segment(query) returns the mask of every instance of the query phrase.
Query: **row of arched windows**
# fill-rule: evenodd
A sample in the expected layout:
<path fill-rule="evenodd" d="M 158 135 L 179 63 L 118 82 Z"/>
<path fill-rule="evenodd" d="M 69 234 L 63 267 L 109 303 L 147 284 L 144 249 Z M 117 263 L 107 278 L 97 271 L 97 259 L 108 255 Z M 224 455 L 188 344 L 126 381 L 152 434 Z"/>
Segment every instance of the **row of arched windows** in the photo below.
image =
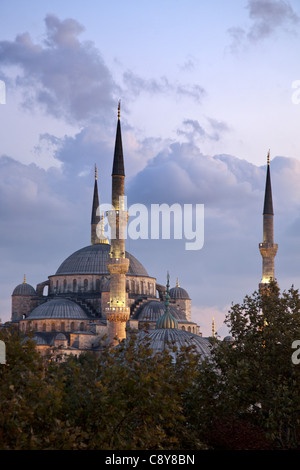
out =
<path fill-rule="evenodd" d="M 67 322 L 67 324 L 63 321 L 51 321 L 51 323 L 47 323 L 42 321 L 34 322 L 27 321 L 22 323 L 22 330 L 25 331 L 33 330 L 46 332 L 47 331 L 63 332 L 68 331 L 70 332 L 75 331 L 85 331 L 85 323 L 76 321 Z"/>
<path fill-rule="evenodd" d="M 79 281 L 76 277 L 68 283 L 68 280 L 65 278 L 62 283 L 57 279 L 54 284 L 54 292 L 57 293 L 78 292 L 84 293 L 85 292 L 94 291 L 99 292 L 101 289 L 101 279 L 97 279 L 93 284 L 93 281 L 86 278 Z M 126 280 L 126 289 L 132 293 L 139 294 L 154 296 L 155 294 L 155 284 L 152 282 L 136 279 Z"/>

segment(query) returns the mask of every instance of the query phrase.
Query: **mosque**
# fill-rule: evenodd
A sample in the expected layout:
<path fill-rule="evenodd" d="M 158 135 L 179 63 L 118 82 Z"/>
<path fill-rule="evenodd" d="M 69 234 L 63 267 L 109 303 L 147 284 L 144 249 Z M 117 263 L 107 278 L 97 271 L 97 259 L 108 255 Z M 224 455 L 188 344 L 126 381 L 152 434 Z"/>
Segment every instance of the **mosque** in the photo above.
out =
<path fill-rule="evenodd" d="M 99 215 L 99 198 L 97 182 L 97 168 L 95 168 L 95 176 L 91 216 L 91 239 L 89 244 L 67 257 L 53 274 L 35 288 L 26 282 L 25 275 L 23 282 L 15 287 L 12 294 L 12 306 L 11 323 L 17 325 L 22 332 L 31 332 L 37 348 L 42 353 L 57 351 L 61 354 L 76 355 L 86 351 L 98 352 L 104 340 L 116 345 L 135 330 L 141 338 L 147 336 L 154 351 L 161 351 L 171 343 L 179 349 L 185 345 L 193 345 L 201 358 L 210 355 L 210 343 L 208 338 L 202 337 L 199 326 L 191 319 L 191 300 L 186 290 L 180 286 L 178 280 L 175 287 L 170 288 L 168 274 L 166 286 L 158 284 L 156 280 L 134 256 L 126 251 L 124 231 L 128 220 L 128 212 L 124 209 L 125 176 L 119 104 L 112 172 L 112 208 L 106 214 L 110 226 L 115 236 L 109 241 L 104 234 L 103 214 Z M 267 172 L 263 218 L 263 242 L 258 245 L 263 259 L 263 274 L 260 286 L 265 286 L 274 276 L 274 259 L 278 248 L 273 239 L 273 210 L 269 160 L 268 156 Z"/>

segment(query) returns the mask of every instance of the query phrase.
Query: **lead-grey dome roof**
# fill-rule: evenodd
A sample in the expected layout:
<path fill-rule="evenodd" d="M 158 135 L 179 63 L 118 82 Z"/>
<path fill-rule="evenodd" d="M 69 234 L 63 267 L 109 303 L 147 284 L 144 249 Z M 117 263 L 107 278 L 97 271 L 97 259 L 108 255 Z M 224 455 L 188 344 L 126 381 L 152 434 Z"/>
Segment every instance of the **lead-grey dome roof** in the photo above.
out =
<path fill-rule="evenodd" d="M 177 349 L 179 353 L 182 347 L 195 346 L 195 352 L 199 354 L 203 359 L 210 356 L 210 344 L 208 339 L 202 337 L 184 330 L 176 329 L 166 329 L 158 329 L 150 330 L 146 332 L 140 332 L 140 337 L 145 338 L 150 340 L 150 346 L 154 353 L 163 351 L 169 347 L 175 346 Z"/>
<path fill-rule="evenodd" d="M 190 299 L 189 295 L 186 290 L 179 286 L 177 286 L 170 289 L 170 298 L 173 299 Z"/>
<path fill-rule="evenodd" d="M 36 292 L 34 288 L 29 284 L 25 282 L 21 284 L 17 285 L 13 291 L 12 295 L 17 296 L 35 296 L 36 294 Z"/>
<path fill-rule="evenodd" d="M 28 319 L 32 320 L 33 319 L 88 319 L 89 317 L 79 305 L 67 299 L 53 299 L 42 304 L 37 307 L 29 314 Z"/>
<path fill-rule="evenodd" d="M 109 274 L 106 266 L 109 256 L 110 248 L 110 244 L 93 244 L 85 247 L 73 253 L 61 264 L 56 272 L 56 275 L 81 274 Z M 140 262 L 132 255 L 126 252 L 126 258 L 130 260 L 128 274 L 131 275 L 144 276 L 148 277 L 148 273 Z"/>
<path fill-rule="evenodd" d="M 158 301 L 154 300 L 144 303 L 135 313 L 133 318 L 138 320 L 151 321 L 156 322 L 165 312 L 165 303 Z M 178 321 L 183 320 L 181 321 L 186 321 L 186 317 L 183 312 L 179 311 L 175 306 L 169 305 L 171 315 Z"/>

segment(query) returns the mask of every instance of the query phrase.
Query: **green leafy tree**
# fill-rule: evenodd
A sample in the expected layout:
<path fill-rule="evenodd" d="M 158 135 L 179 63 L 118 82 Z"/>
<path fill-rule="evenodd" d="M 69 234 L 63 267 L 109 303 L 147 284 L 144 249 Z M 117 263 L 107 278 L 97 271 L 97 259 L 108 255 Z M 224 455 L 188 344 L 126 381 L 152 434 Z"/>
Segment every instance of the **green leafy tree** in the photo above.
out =
<path fill-rule="evenodd" d="M 71 356 L 60 359 L 58 355 L 46 357 L 36 351 L 34 342 L 29 339 L 25 340 L 21 333 L 12 328 L 0 331 L 0 339 L 5 341 L 7 348 L 7 364 L 0 367 L 0 449 L 11 449 L 22 450 L 26 449 L 61 450 L 110 449 L 127 450 L 195 449 L 203 447 L 197 436 L 197 432 L 189 424 L 184 411 L 184 402 L 187 391 L 197 376 L 198 362 L 190 348 L 177 353 L 177 364 L 173 363 L 172 355 L 166 351 L 153 357 L 153 352 L 148 342 L 139 340 L 133 334 L 116 349 L 104 345 L 98 356 L 91 353 L 82 354 L 78 357 Z"/>
<path fill-rule="evenodd" d="M 196 415 L 193 420 L 198 432 L 217 447 L 216 436 L 219 433 L 223 448 L 225 440 L 221 435 L 227 432 L 227 441 L 231 448 L 300 448 L 300 365 L 295 365 L 292 361 L 292 343 L 300 338 L 300 305 L 299 292 L 292 287 L 289 291 L 281 293 L 276 283 L 272 282 L 264 290 L 245 297 L 241 304 L 232 305 L 226 319 L 233 341 L 215 341 L 211 364 L 203 364 L 193 388 L 199 404 Z M 234 440 L 230 440 L 234 434 L 240 437 Z"/>

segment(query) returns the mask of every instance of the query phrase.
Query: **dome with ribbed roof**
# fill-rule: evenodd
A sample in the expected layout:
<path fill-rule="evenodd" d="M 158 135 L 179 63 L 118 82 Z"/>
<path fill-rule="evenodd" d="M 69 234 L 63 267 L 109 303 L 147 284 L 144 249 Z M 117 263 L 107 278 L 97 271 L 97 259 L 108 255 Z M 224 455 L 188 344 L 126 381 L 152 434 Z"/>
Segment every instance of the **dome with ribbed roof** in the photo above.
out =
<path fill-rule="evenodd" d="M 107 261 L 109 257 L 110 249 L 110 244 L 93 244 L 85 247 L 73 253 L 60 265 L 55 275 L 84 274 L 101 274 L 108 275 L 109 273 L 107 269 Z M 141 263 L 132 255 L 126 251 L 126 258 L 130 260 L 128 274 L 130 275 L 143 276 L 148 277 L 148 273 Z"/>
<path fill-rule="evenodd" d="M 135 319 L 141 321 L 145 320 L 148 321 L 156 321 L 164 314 L 165 310 L 165 305 L 162 301 L 150 300 L 152 301 L 145 302 L 136 312 L 133 317 Z M 185 317 L 184 313 L 179 310 L 174 306 L 170 305 L 169 307 L 171 313 L 177 321 L 186 321 L 186 317 Z"/>
<path fill-rule="evenodd" d="M 179 286 L 177 286 L 170 289 L 170 297 L 172 300 L 179 299 L 190 299 L 189 295 L 186 290 Z"/>
<path fill-rule="evenodd" d="M 88 319 L 89 317 L 81 307 L 77 304 L 67 299 L 53 299 L 42 304 L 37 307 L 29 314 L 28 319 L 32 320 L 45 319 Z"/>
<path fill-rule="evenodd" d="M 167 308 L 164 314 L 157 320 L 156 325 L 156 329 L 162 329 L 160 328 L 169 329 L 178 329 L 178 323 L 177 321 L 171 313 L 169 308 Z"/>
<path fill-rule="evenodd" d="M 22 283 L 15 287 L 12 294 L 14 296 L 35 296 L 36 294 L 36 290 L 29 284 L 25 282 Z"/>
<path fill-rule="evenodd" d="M 144 338 L 150 340 L 150 346 L 154 354 L 165 350 L 176 349 L 178 354 L 182 348 L 192 346 L 195 348 L 195 353 L 199 355 L 201 359 L 203 359 L 210 356 L 210 344 L 208 339 L 186 331 L 174 328 L 163 328 L 161 329 L 157 329 L 146 331 L 148 332 L 142 331 L 139 334 L 140 338 Z"/>

